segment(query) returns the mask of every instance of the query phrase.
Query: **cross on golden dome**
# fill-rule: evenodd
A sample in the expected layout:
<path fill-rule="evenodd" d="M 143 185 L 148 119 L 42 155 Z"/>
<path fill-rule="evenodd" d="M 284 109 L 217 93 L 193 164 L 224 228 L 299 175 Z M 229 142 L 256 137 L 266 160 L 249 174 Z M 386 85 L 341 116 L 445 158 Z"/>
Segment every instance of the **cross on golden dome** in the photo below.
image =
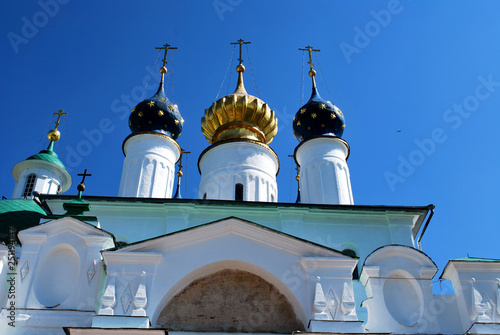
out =
<path fill-rule="evenodd" d="M 240 39 L 236 42 L 230 44 L 234 45 L 239 44 L 239 56 L 238 61 L 239 59 L 239 64 L 242 64 L 243 61 L 242 56 L 242 45 L 245 44 L 249 44 L 252 42 L 246 42 L 242 39 Z"/>

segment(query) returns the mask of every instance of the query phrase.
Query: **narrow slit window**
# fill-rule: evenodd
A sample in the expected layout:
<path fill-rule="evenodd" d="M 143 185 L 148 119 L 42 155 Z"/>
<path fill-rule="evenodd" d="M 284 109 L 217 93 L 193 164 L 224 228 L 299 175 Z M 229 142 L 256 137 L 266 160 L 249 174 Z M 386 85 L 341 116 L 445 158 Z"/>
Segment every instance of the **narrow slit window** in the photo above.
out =
<path fill-rule="evenodd" d="M 25 187 L 23 195 L 24 198 L 27 198 L 32 196 L 33 191 L 36 179 L 36 175 L 34 174 L 30 174 L 27 178 Z"/>
<path fill-rule="evenodd" d="M 243 184 L 239 183 L 235 185 L 235 200 L 238 201 L 243 201 L 244 188 Z"/>

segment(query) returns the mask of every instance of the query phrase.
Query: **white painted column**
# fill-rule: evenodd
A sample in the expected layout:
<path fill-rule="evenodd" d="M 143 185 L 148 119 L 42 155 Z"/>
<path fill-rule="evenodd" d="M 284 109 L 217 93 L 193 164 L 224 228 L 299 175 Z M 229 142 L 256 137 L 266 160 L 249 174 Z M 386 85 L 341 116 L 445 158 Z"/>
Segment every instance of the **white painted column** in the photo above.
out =
<path fill-rule="evenodd" d="M 210 147 L 200 155 L 198 166 L 201 174 L 201 178 L 199 190 L 199 199 L 235 200 L 235 190 L 237 182 L 243 184 L 243 201 L 277 202 L 278 191 L 277 187 L 276 178 L 279 168 L 279 161 L 274 151 L 266 145 L 248 141 L 232 141 L 219 143 Z"/>
<path fill-rule="evenodd" d="M 174 140 L 167 136 L 162 134 L 150 132 L 134 133 L 124 140 L 123 150 L 126 157 L 125 157 L 119 192 L 119 197 L 169 198 L 172 197 L 174 178 L 175 164 L 180 156 L 180 147 Z"/>
<path fill-rule="evenodd" d="M 342 204 L 353 205 L 353 199 L 349 170 L 346 162 L 349 152 L 349 146 L 344 140 L 335 137 L 324 136 L 309 139 L 301 142 L 295 151 L 295 158 L 300 166 L 300 175 L 301 203 L 328 204 Z"/>

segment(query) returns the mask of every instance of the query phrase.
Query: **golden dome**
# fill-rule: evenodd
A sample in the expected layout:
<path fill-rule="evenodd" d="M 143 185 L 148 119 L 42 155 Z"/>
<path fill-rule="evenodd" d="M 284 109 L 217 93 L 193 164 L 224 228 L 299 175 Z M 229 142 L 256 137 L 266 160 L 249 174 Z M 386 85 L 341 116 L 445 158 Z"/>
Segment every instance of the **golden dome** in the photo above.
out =
<path fill-rule="evenodd" d="M 214 143 L 231 139 L 247 139 L 256 141 L 267 144 L 271 143 L 273 138 L 277 132 L 277 126 L 278 120 L 275 116 L 275 112 L 265 103 L 260 99 L 248 94 L 244 88 L 243 79 L 244 66 L 241 63 L 236 69 L 239 74 L 237 87 L 234 93 L 224 97 L 213 103 L 211 107 L 205 110 L 205 116 L 201 119 L 202 127 L 202 132 L 209 143 Z"/>

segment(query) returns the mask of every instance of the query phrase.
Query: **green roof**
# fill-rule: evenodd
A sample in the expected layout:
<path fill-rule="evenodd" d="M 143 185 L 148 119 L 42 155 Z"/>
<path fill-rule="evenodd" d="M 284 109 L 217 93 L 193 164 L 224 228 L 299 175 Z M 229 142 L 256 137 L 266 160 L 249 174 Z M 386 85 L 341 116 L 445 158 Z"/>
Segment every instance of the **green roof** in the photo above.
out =
<path fill-rule="evenodd" d="M 33 160 L 31 159 L 37 160 L 41 160 L 53 163 L 65 168 L 63 164 L 59 159 L 57 154 L 52 150 L 51 151 L 49 146 L 49 149 L 43 150 L 38 153 L 33 155 L 26 159 L 29 160 Z"/>
<path fill-rule="evenodd" d="M 9 241 L 9 228 L 13 228 L 16 232 L 39 224 L 41 218 L 45 217 L 47 213 L 33 200 L 29 199 L 9 199 L 0 201 L 0 239 L 8 243 Z"/>

